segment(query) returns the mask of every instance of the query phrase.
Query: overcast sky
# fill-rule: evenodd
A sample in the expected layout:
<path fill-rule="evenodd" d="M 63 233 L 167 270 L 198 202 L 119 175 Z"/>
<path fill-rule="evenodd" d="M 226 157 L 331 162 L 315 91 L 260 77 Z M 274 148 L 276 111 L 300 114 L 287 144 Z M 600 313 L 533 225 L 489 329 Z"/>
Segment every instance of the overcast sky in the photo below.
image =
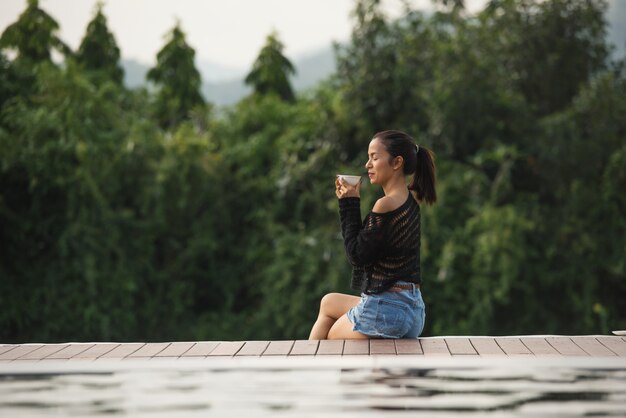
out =
<path fill-rule="evenodd" d="M 164 45 L 164 36 L 174 25 L 178 18 L 190 44 L 196 51 L 197 57 L 236 70 L 248 69 L 256 57 L 271 30 L 276 29 L 285 47 L 285 54 L 291 58 L 301 57 L 309 51 L 328 46 L 333 40 L 340 41 L 349 39 L 352 23 L 349 15 L 355 0 L 174 0 L 105 0 L 104 12 L 124 58 L 137 60 L 146 64 L 153 64 L 157 51 Z M 60 37 L 73 49 L 77 48 L 93 15 L 97 0 L 40 0 L 40 7 L 56 19 L 60 26 Z M 0 0 L 0 32 L 16 20 L 27 4 L 27 0 Z M 383 0 L 384 9 L 392 17 L 399 15 L 402 3 L 398 0 Z M 486 0 L 466 0 L 468 10 L 480 9 Z M 423 9 L 430 7 L 430 0 L 412 0 L 410 4 Z"/>
<path fill-rule="evenodd" d="M 136 60 L 148 65 L 153 66 L 157 52 L 164 44 L 164 36 L 179 18 L 189 43 L 196 51 L 196 59 L 217 64 L 227 71 L 242 72 L 249 70 L 270 31 L 275 28 L 285 46 L 285 54 L 293 60 L 330 45 L 332 41 L 344 41 L 349 39 L 352 23 L 350 15 L 355 0 L 124 0 L 105 0 L 104 12 L 108 19 L 109 28 L 114 34 L 123 58 Z M 60 37 L 73 49 L 77 48 L 94 13 L 97 0 L 40 0 L 40 6 L 56 19 L 60 26 Z M 26 8 L 27 0 L 0 0 L 0 33 L 10 24 L 16 21 L 19 15 Z M 609 21 L 617 19 L 621 24 L 621 31 L 626 25 L 626 0 L 610 0 Z M 398 0 L 382 0 L 383 8 L 390 17 L 398 17 L 402 9 L 402 2 Z M 474 13 L 483 8 L 487 0 L 465 0 L 468 11 Z M 424 10 L 431 8 L 431 0 L 409 0 L 413 7 Z M 623 47 L 624 33 L 618 32 L 616 41 Z"/>

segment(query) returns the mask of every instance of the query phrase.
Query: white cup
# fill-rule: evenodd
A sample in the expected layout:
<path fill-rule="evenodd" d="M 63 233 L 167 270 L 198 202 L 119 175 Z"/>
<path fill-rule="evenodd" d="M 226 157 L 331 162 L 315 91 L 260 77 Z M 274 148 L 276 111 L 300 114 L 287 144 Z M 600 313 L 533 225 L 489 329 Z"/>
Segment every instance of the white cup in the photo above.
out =
<path fill-rule="evenodd" d="M 344 180 L 347 183 L 353 186 L 356 186 L 361 180 L 362 176 L 352 175 L 345 175 L 337 174 L 337 176 L 340 180 Z"/>

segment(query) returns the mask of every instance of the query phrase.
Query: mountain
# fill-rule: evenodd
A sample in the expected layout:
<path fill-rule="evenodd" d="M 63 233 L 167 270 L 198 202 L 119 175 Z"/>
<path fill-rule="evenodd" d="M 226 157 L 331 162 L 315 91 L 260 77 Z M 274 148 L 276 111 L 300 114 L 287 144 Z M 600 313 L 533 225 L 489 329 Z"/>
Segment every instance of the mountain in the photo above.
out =
<path fill-rule="evenodd" d="M 626 1 L 622 0 L 614 0 L 609 3 L 609 6 L 607 20 L 609 24 L 608 33 L 608 41 L 615 45 L 615 56 L 623 58 L 626 54 Z"/>
<path fill-rule="evenodd" d="M 131 89 L 143 86 L 146 82 L 145 77 L 150 67 L 142 63 L 132 59 L 122 59 L 121 64 L 124 70 L 124 81 L 126 86 Z"/>
<path fill-rule="evenodd" d="M 204 60 L 198 60 L 196 64 L 202 76 L 203 81 L 201 92 L 206 100 L 217 105 L 231 105 L 251 93 L 251 88 L 245 85 L 244 81 L 247 71 L 230 68 Z M 297 71 L 291 80 L 293 88 L 298 92 L 314 86 L 321 80 L 327 77 L 335 71 L 335 59 L 332 45 L 291 60 Z M 130 88 L 135 88 L 145 85 L 145 76 L 150 66 L 131 59 L 123 59 L 122 63 L 125 73 L 125 85 Z"/>

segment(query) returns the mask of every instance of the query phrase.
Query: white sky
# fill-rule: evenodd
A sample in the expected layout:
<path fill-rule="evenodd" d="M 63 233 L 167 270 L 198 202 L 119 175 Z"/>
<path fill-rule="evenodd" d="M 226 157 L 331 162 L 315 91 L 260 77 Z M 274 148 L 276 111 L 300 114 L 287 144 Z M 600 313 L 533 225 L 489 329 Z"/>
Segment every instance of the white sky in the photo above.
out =
<path fill-rule="evenodd" d="M 350 13 L 354 4 L 353 0 L 129 0 L 105 0 L 104 13 L 108 20 L 109 29 L 113 32 L 123 57 L 153 65 L 157 51 L 164 45 L 164 36 L 179 18 L 188 42 L 196 51 L 196 58 L 215 63 L 232 70 L 248 70 L 258 54 L 268 34 L 275 28 L 285 47 L 285 54 L 291 59 L 299 57 L 310 51 L 327 46 L 333 41 L 343 41 L 349 39 L 352 24 Z M 77 48 L 94 13 L 97 0 L 40 0 L 40 7 L 56 19 L 60 26 L 60 37 L 73 49 Z M 16 20 L 27 4 L 27 0 L 0 0 L 0 32 Z M 398 16 L 401 10 L 401 0 L 383 0 L 383 7 L 392 18 Z M 481 8 L 486 0 L 466 0 L 466 6 L 470 13 Z M 420 9 L 430 8 L 431 0 L 412 0 L 411 4 Z"/>

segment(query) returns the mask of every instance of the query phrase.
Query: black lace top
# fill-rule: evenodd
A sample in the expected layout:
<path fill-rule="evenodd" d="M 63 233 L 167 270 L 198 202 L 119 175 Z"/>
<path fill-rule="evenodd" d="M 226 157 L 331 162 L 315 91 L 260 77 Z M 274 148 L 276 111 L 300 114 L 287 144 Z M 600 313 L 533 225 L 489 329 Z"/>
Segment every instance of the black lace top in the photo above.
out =
<path fill-rule="evenodd" d="M 351 288 L 367 294 L 379 293 L 388 289 L 398 280 L 421 283 L 420 266 L 420 206 L 409 192 L 407 200 L 394 211 L 382 213 L 369 212 L 361 223 L 360 204 L 360 197 L 351 197 L 339 199 L 339 206 L 342 234 L 348 259 L 353 266 Z"/>

